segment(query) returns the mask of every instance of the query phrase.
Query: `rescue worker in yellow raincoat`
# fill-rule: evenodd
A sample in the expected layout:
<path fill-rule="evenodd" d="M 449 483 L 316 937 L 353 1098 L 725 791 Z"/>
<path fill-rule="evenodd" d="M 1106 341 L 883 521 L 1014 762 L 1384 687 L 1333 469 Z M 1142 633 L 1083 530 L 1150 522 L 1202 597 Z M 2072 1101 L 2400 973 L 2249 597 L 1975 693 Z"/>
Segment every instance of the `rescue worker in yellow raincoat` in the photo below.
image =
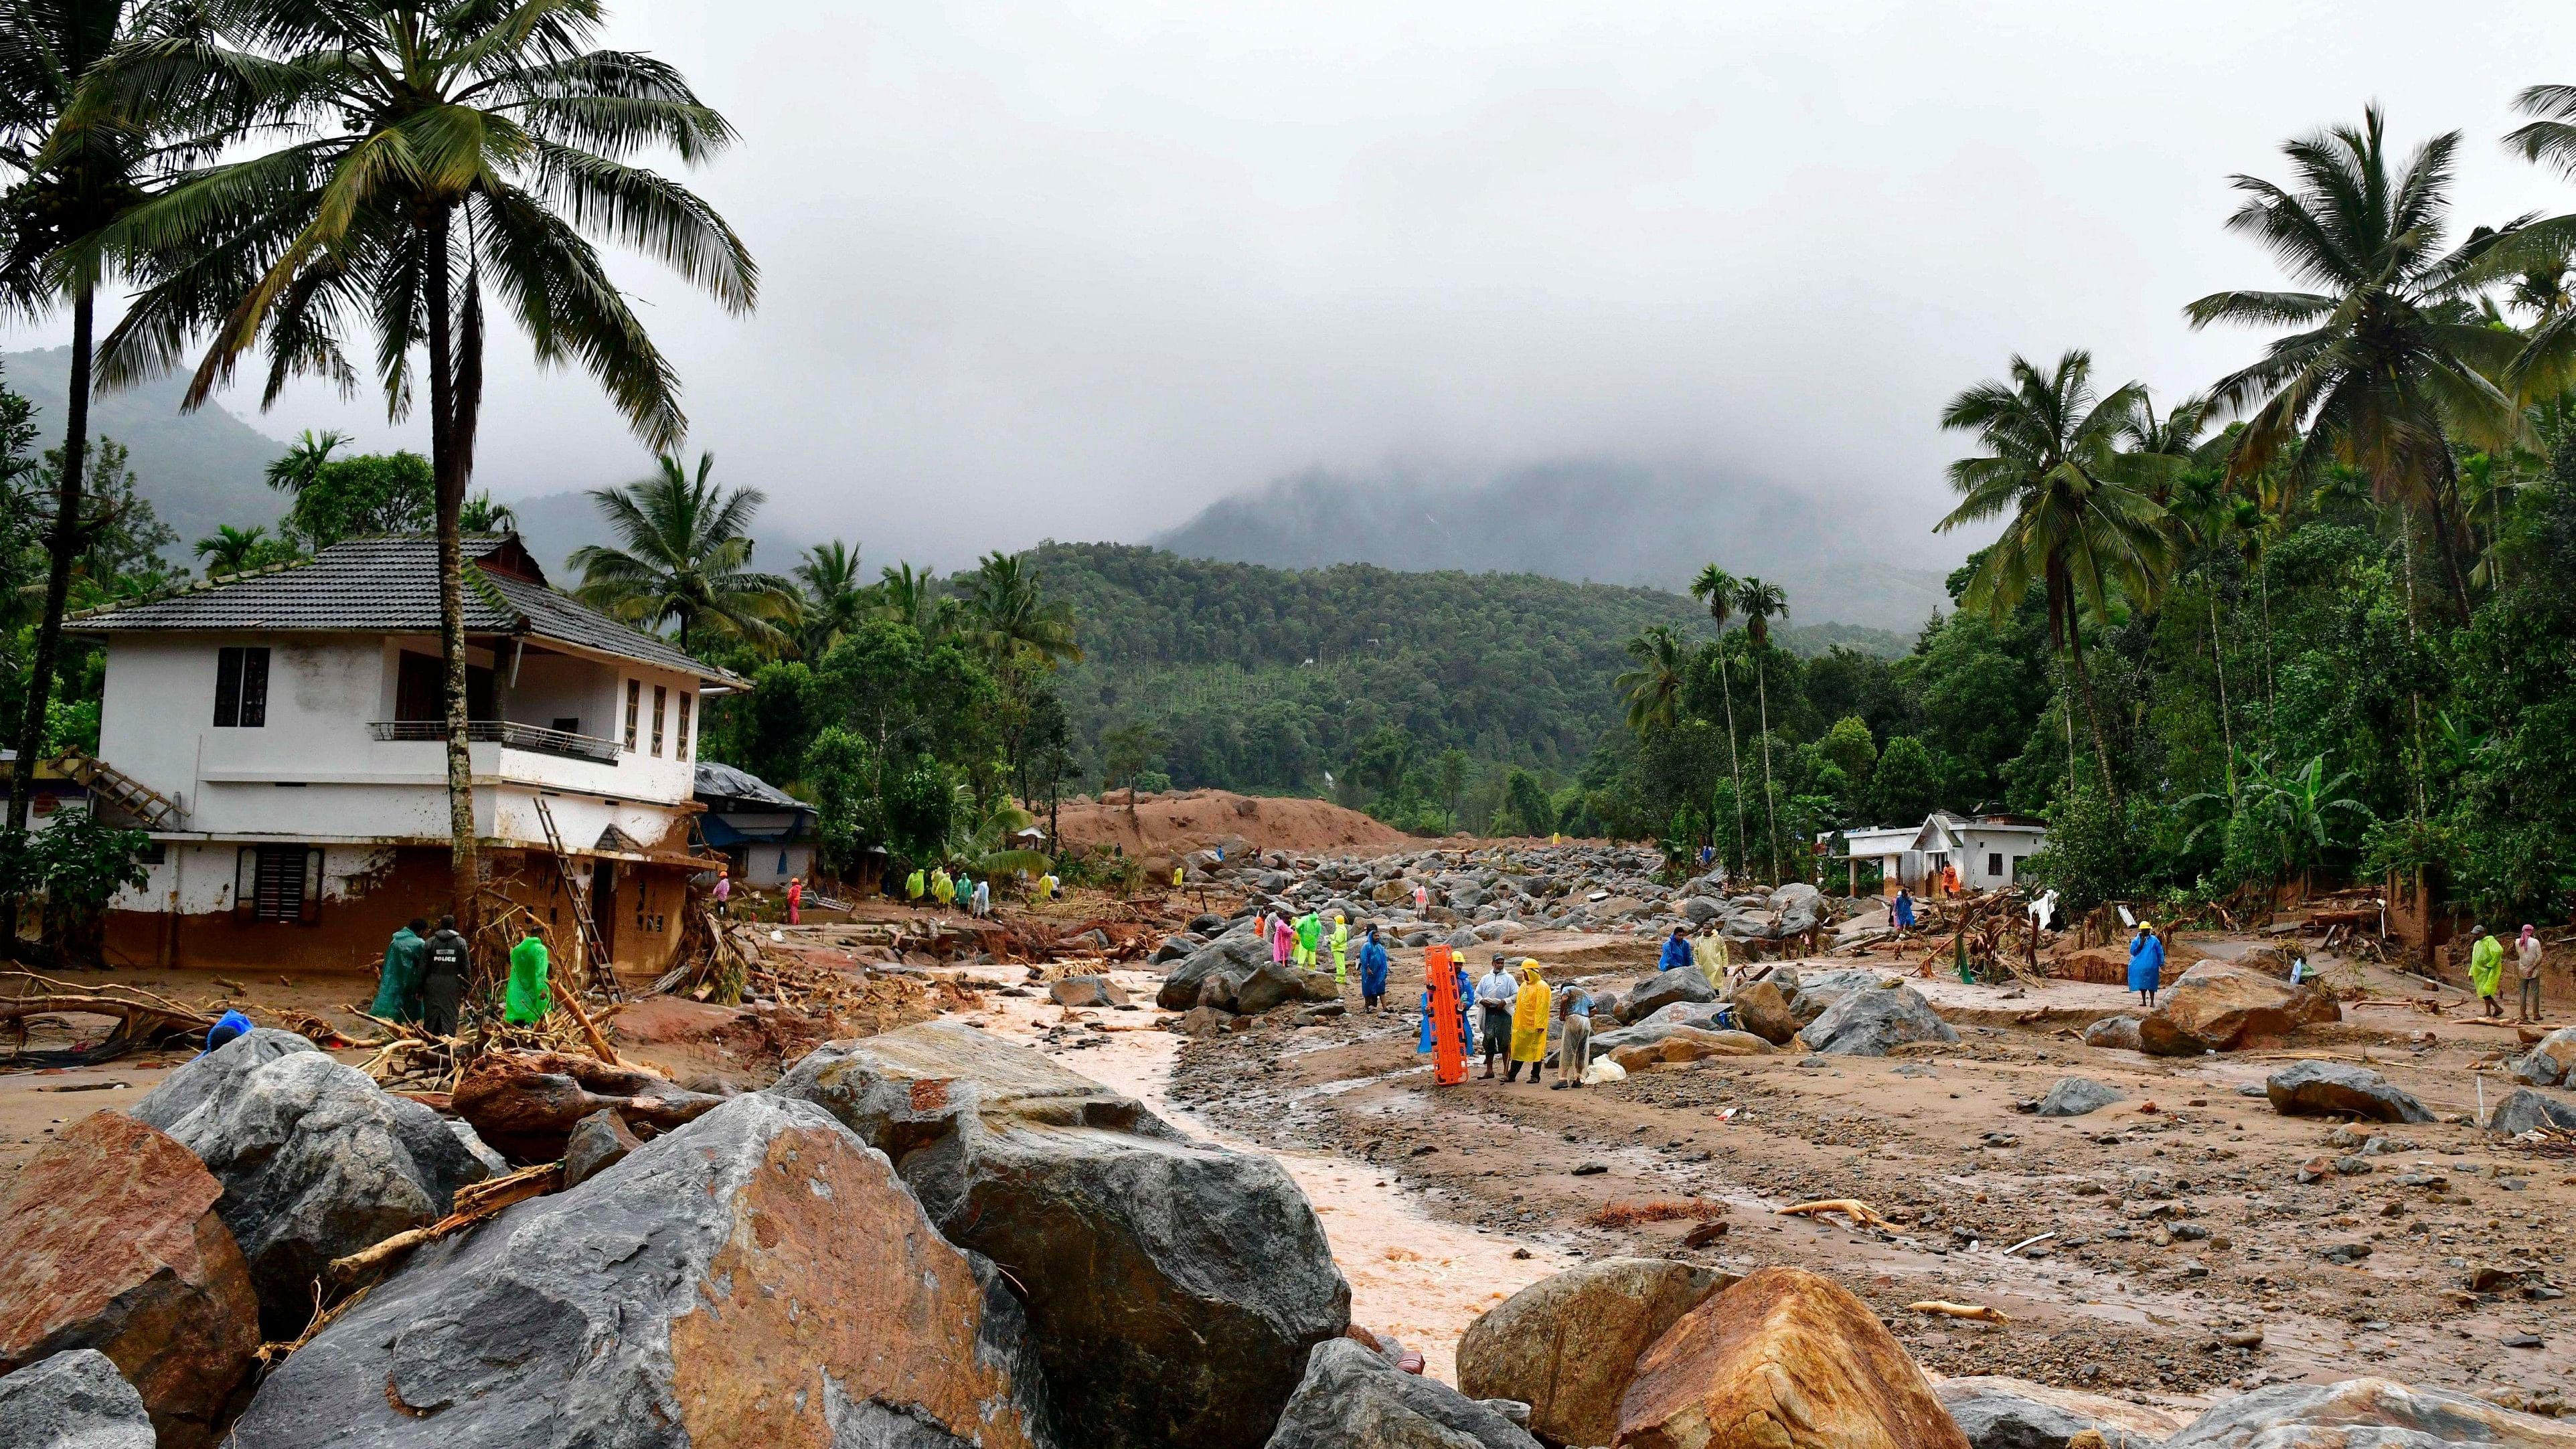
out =
<path fill-rule="evenodd" d="M 918 902 L 924 895 L 927 889 L 925 873 L 917 866 L 907 877 L 904 886 L 906 897 L 909 901 Z"/>
<path fill-rule="evenodd" d="M 947 907 L 954 902 L 954 882 L 943 866 L 934 869 L 931 878 L 931 890 L 933 898 L 940 907 Z"/>
<path fill-rule="evenodd" d="M 1347 957 L 1350 937 L 1346 915 L 1337 913 L 1334 925 L 1329 938 L 1334 968 L 1334 978 L 1337 985 L 1347 982 Z"/>
<path fill-rule="evenodd" d="M 1536 960 L 1525 959 L 1521 965 L 1522 982 L 1514 998 L 1509 1056 L 1505 1081 L 1515 1081 L 1523 1064 L 1528 1065 L 1533 1086 L 1540 1084 L 1540 1068 L 1546 1054 L 1552 993 L 1545 983 Z"/>

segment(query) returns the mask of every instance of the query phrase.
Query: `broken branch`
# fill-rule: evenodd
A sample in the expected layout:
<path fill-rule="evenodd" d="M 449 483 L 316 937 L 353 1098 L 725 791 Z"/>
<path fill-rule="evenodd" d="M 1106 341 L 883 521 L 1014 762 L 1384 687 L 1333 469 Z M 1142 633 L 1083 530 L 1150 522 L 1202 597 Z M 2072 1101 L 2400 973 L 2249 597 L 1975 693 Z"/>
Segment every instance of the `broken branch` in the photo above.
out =
<path fill-rule="evenodd" d="M 1878 1214 L 1866 1204 L 1858 1200 L 1845 1198 L 1812 1201 L 1783 1207 L 1775 1210 L 1775 1215 L 1803 1215 L 1810 1216 L 1828 1213 L 1840 1213 L 1857 1225 L 1892 1230 L 1896 1225 Z"/>
<path fill-rule="evenodd" d="M 1942 1300 L 1923 1300 L 1906 1305 L 1909 1311 L 1962 1319 L 2002 1324 L 2012 1321 L 2007 1315 L 1990 1305 L 1961 1303 Z"/>

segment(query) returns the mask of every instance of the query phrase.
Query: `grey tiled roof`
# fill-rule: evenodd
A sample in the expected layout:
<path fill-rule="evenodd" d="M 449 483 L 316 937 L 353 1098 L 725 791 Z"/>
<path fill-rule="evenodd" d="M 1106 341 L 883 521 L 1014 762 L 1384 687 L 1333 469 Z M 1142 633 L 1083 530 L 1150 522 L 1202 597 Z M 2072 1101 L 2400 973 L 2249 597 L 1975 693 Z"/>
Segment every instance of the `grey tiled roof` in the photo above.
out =
<path fill-rule="evenodd" d="M 436 541 L 427 536 L 382 536 L 349 540 L 324 549 L 309 559 L 247 574 L 218 577 L 158 598 L 82 611 L 67 618 L 67 628 L 87 634 L 157 631 L 279 631 L 435 633 L 439 627 Z M 463 603 L 468 634 L 501 634 L 557 641 L 739 687 L 746 681 L 692 658 L 667 641 L 625 625 L 531 579 L 485 567 L 469 575 Z M 469 561 L 509 554 L 512 567 L 537 570 L 511 535 L 468 537 L 464 546 Z"/>

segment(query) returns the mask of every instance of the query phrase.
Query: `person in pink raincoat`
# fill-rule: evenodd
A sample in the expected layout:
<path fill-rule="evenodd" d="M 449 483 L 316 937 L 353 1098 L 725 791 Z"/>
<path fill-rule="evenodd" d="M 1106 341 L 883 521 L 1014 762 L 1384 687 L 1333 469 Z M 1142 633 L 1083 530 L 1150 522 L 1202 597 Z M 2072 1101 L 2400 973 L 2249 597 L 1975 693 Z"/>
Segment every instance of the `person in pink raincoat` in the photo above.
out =
<path fill-rule="evenodd" d="M 1271 946 L 1274 964 L 1285 966 L 1289 959 L 1294 938 L 1292 929 L 1286 917 L 1282 915 L 1274 919 L 1272 927 Z"/>

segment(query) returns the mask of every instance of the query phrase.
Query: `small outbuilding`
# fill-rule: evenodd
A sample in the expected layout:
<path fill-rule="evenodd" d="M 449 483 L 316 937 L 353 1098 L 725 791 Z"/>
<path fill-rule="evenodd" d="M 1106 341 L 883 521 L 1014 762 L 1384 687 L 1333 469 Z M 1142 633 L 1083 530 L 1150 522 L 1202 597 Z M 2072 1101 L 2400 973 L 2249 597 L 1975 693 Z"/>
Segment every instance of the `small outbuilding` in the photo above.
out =
<path fill-rule="evenodd" d="M 706 846 L 729 857 L 734 878 L 747 886 L 779 886 L 792 877 L 811 877 L 814 861 L 817 810 L 756 776 L 730 765 L 702 760 L 695 764 L 695 799 L 705 810 L 696 823 Z"/>

